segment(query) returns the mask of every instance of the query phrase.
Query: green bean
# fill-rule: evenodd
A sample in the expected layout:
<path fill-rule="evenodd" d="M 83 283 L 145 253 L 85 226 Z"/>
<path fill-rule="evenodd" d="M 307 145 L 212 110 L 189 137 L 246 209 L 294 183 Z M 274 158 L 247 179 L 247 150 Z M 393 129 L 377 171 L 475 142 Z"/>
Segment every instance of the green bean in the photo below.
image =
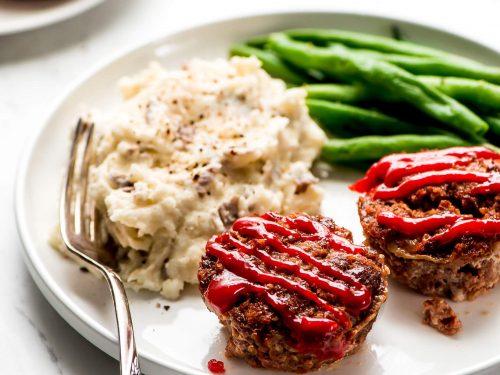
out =
<path fill-rule="evenodd" d="M 346 85 L 344 84 L 310 84 L 303 86 L 306 90 L 308 99 L 317 99 L 332 102 L 337 102 L 360 105 L 364 108 L 396 118 L 403 122 L 414 124 L 425 124 L 425 127 L 419 126 L 420 130 L 406 131 L 401 131 L 401 133 L 428 133 L 449 134 L 450 132 L 440 128 L 443 126 L 438 121 L 415 108 L 407 103 L 402 103 L 398 97 L 390 95 L 385 92 L 376 92 L 369 89 L 367 85 L 359 84 Z M 392 134 L 397 133 L 393 130 Z M 359 132 L 355 135 L 361 134 Z"/>
<path fill-rule="evenodd" d="M 456 74 L 443 74 L 453 76 L 459 75 L 474 78 L 487 78 L 493 82 L 499 83 L 500 77 L 500 69 L 493 67 L 486 66 L 476 61 L 441 50 L 424 46 L 404 40 L 362 33 L 331 29 L 292 29 L 284 32 L 295 39 L 310 42 L 326 44 L 332 43 L 340 43 L 349 47 L 381 52 L 388 54 L 387 58 L 389 62 L 406 66 L 409 71 L 413 67 L 415 74 L 437 74 L 430 71 L 434 70 L 438 71 L 447 70 Z M 248 40 L 247 44 L 260 48 L 268 42 L 268 35 L 259 35 Z M 431 57 L 438 58 L 437 60 L 429 59 L 413 60 L 406 57 Z M 394 26 L 391 30 L 398 29 Z"/>
<path fill-rule="evenodd" d="M 333 51 L 340 50 L 341 52 L 347 49 L 350 53 L 362 55 L 391 63 L 404 69 L 411 73 L 419 75 L 451 76 L 489 81 L 495 83 L 500 83 L 500 68 L 487 66 L 477 62 L 454 58 L 417 56 L 410 56 L 399 54 L 388 54 L 366 49 L 356 49 L 350 48 L 338 43 L 333 43 L 327 46 Z"/>
<path fill-rule="evenodd" d="M 315 47 L 305 43 L 295 41 L 282 33 L 271 35 L 269 46 L 283 59 L 303 69 L 319 69 L 337 76 L 346 76 L 363 81 L 371 85 L 376 90 L 387 90 L 390 94 L 398 96 L 404 101 L 413 105 L 429 115 L 439 120 L 464 135 L 477 134 L 482 135 L 488 130 L 488 126 L 485 122 L 463 105 L 435 89 L 421 82 L 413 75 L 398 67 L 386 62 L 356 54 L 351 53 L 346 49 L 333 51 L 329 48 Z"/>
<path fill-rule="evenodd" d="M 400 41 L 385 37 L 355 32 L 331 29 L 291 29 L 284 32 L 296 40 L 308 41 L 325 44 L 332 42 L 342 43 L 347 46 L 355 48 L 364 48 L 382 52 L 408 55 L 413 56 L 448 56 L 446 52 L 405 41 Z"/>
<path fill-rule="evenodd" d="M 308 78 L 292 70 L 280 60 L 278 56 L 270 51 L 263 50 L 246 45 L 244 44 L 236 43 L 231 46 L 230 51 L 230 56 L 245 56 L 243 57 L 253 56 L 257 57 L 262 63 L 262 67 L 267 73 L 276 78 L 279 78 L 291 84 L 300 85 L 308 81 Z"/>
<path fill-rule="evenodd" d="M 337 101 L 347 103 L 357 103 L 372 99 L 373 96 L 371 91 L 364 85 L 360 84 L 310 84 L 303 86 L 307 92 L 308 98 L 321 99 L 331 101 Z"/>
<path fill-rule="evenodd" d="M 461 102 L 472 104 L 486 111 L 495 110 L 500 110 L 500 86 L 491 84 L 484 81 L 452 77 L 418 76 L 417 78 L 424 83 L 437 89 L 447 95 Z M 376 92 L 368 88 L 368 86 L 359 83 L 351 84 L 319 84 L 304 85 L 309 98 L 314 98 L 347 103 L 357 103 L 375 100 L 387 102 L 397 102 L 398 98 L 393 95 L 388 95 L 383 92 Z"/>
<path fill-rule="evenodd" d="M 471 144 L 458 137 L 449 135 L 409 135 L 377 136 L 365 136 L 347 139 L 331 139 L 326 142 L 322 149 L 321 156 L 326 162 L 339 162 L 363 160 L 377 160 L 388 154 L 404 152 L 417 152 L 424 149 L 439 149 L 457 146 L 467 146 Z"/>
<path fill-rule="evenodd" d="M 357 136 L 361 134 L 368 135 L 418 134 L 443 134 L 443 130 L 434 128 L 415 125 L 408 123 L 374 110 L 365 109 L 350 105 L 315 99 L 307 99 L 306 103 L 308 107 L 310 116 L 314 119 L 327 131 L 331 134 L 341 137 L 350 137 Z"/>
<path fill-rule="evenodd" d="M 394 64 L 406 70 L 411 73 L 419 75 L 430 75 L 443 76 L 458 77 L 481 80 L 488 81 L 496 84 L 500 84 L 500 68 L 483 65 L 477 63 L 463 62 L 455 60 L 446 59 L 435 57 L 418 57 L 399 55 L 386 55 L 380 54 L 379 58 L 384 61 Z"/>
<path fill-rule="evenodd" d="M 315 84 L 308 84 L 303 86 L 307 92 L 308 98 L 342 102 L 345 103 L 359 103 L 374 100 L 392 102 L 398 101 L 398 98 L 392 95 L 382 92 L 377 93 L 369 88 L 368 86 L 360 83 L 346 84 L 336 84 L 319 83 Z"/>
<path fill-rule="evenodd" d="M 260 34 L 262 35 L 253 36 L 252 38 L 245 40 L 245 44 L 249 46 L 261 49 L 263 49 L 267 43 L 269 35 L 267 34 Z"/>
<path fill-rule="evenodd" d="M 447 76 L 458 77 L 481 80 L 488 81 L 495 84 L 500 84 L 500 70 L 499 68 L 476 64 L 459 64 L 455 62 L 442 60 L 437 58 L 419 58 L 403 56 L 390 56 L 384 59 L 384 60 L 400 67 L 416 75 L 428 75 Z"/>
<path fill-rule="evenodd" d="M 487 116 L 486 115 L 485 120 L 489 125 L 490 129 L 490 132 L 496 135 L 496 136 L 500 136 L 500 117 L 492 116 Z"/>
<path fill-rule="evenodd" d="M 418 78 L 423 82 L 436 88 L 447 95 L 454 98 L 459 101 L 475 104 L 481 108 L 490 109 L 500 111 L 500 86 L 496 85 L 480 80 L 475 80 L 463 78 L 426 76 L 419 76 Z"/>

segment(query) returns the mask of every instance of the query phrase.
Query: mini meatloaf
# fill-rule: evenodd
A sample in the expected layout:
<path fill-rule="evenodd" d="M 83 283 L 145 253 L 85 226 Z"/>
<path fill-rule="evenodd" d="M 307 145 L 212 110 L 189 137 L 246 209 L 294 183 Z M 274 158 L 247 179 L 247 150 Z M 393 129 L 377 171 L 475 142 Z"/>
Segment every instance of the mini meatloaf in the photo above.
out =
<path fill-rule="evenodd" d="M 450 298 L 455 301 L 472 300 L 497 284 L 500 273 L 500 154 L 483 147 L 466 147 L 407 154 L 391 155 L 384 158 L 369 169 L 366 176 L 350 188 L 365 194 L 359 198 L 358 206 L 361 223 L 369 245 L 386 256 L 386 261 L 394 278 L 424 295 Z"/>
<path fill-rule="evenodd" d="M 201 293 L 208 308 L 216 314 L 229 333 L 229 340 L 226 347 L 226 356 L 243 358 L 250 366 L 297 372 L 309 371 L 334 362 L 356 351 L 370 330 L 387 295 L 387 279 L 388 271 L 383 262 L 383 257 L 372 250 L 352 244 L 352 234 L 347 230 L 338 226 L 329 218 L 301 214 L 286 216 L 269 213 L 259 217 L 246 217 L 236 220 L 229 231 L 214 237 L 207 243 L 206 254 L 202 259 L 198 274 Z"/>

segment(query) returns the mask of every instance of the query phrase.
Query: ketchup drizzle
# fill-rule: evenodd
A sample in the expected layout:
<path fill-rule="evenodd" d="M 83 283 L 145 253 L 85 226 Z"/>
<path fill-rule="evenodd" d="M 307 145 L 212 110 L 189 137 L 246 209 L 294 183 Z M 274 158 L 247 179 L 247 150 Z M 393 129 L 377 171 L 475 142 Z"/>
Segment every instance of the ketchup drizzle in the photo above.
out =
<path fill-rule="evenodd" d="M 500 178 L 495 179 L 497 180 L 492 180 L 478 185 L 472 189 L 471 194 L 475 195 L 484 194 L 499 194 L 500 192 Z"/>
<path fill-rule="evenodd" d="M 267 213 L 262 216 L 262 218 L 274 221 L 281 221 L 287 223 L 288 226 L 294 229 L 298 229 L 311 235 L 300 235 L 300 240 L 320 241 L 325 239 L 332 250 L 341 251 L 348 253 L 359 254 L 365 254 L 365 249 L 352 243 L 345 238 L 335 234 L 326 226 L 303 215 L 288 217 L 282 216 L 275 213 Z"/>
<path fill-rule="evenodd" d="M 294 340 L 293 344 L 297 350 L 315 353 L 319 358 L 339 358 L 343 356 L 345 343 L 333 346 L 327 339 L 336 334 L 340 328 L 348 329 L 353 325 L 346 310 L 355 317 L 371 305 L 371 291 L 354 277 L 314 256 L 297 245 L 283 243 L 279 236 L 288 238 L 289 242 L 300 241 L 312 241 L 327 244 L 332 250 L 355 254 L 364 254 L 364 249 L 351 243 L 334 233 L 326 226 L 312 220 L 305 215 L 295 215 L 290 218 L 271 213 L 258 217 L 241 218 L 235 221 L 230 232 L 214 237 L 207 243 L 206 250 L 207 254 L 217 257 L 224 267 L 224 271 L 211 281 L 205 293 L 205 299 L 211 308 L 219 314 L 230 310 L 238 301 L 241 296 L 252 294 L 258 295 L 281 316 L 283 322 L 291 331 Z M 277 285 L 317 305 L 324 311 L 324 315 L 319 317 L 301 316 L 294 314 L 290 309 L 286 300 L 273 290 L 272 285 Z M 322 290 L 337 298 L 345 307 L 346 311 L 329 303 L 303 284 L 276 273 L 264 271 L 253 262 L 256 257 L 270 269 L 293 275 L 305 281 L 308 285 Z M 272 255 L 271 250 L 298 258 L 304 263 L 316 268 L 318 272 L 313 269 L 304 268 L 291 260 L 283 260 Z"/>
<path fill-rule="evenodd" d="M 229 243 L 247 254 L 256 256 L 267 265 L 275 269 L 288 271 L 295 275 L 300 277 L 310 284 L 329 292 L 338 297 L 344 305 L 351 307 L 356 312 L 361 309 L 368 307 L 371 301 L 370 294 L 367 288 L 352 277 L 344 273 L 330 265 L 315 258 L 305 251 L 295 246 L 275 248 L 293 256 L 297 256 L 302 260 L 317 267 L 319 271 L 348 283 L 352 285 L 352 289 L 348 288 L 345 284 L 330 280 L 322 277 L 312 272 L 302 269 L 297 263 L 273 258 L 269 253 L 254 246 L 249 246 L 244 244 L 226 232 L 221 236 L 223 242 Z"/>
<path fill-rule="evenodd" d="M 435 235 L 428 240 L 430 242 L 437 242 L 441 244 L 446 244 L 453 241 L 457 238 L 464 236 L 470 235 L 493 236 L 500 234 L 500 220 L 489 219 L 485 220 L 477 219 L 463 219 L 458 221 L 445 231 Z"/>
<path fill-rule="evenodd" d="M 473 158 L 480 158 L 496 160 L 500 158 L 500 154 L 481 146 L 475 147 L 455 147 L 442 150 L 421 152 L 412 154 L 395 154 L 386 156 L 370 167 L 365 176 L 350 187 L 353 191 L 361 193 L 366 193 L 379 184 L 383 183 L 387 186 L 392 186 L 402 178 L 411 174 L 432 171 L 444 170 L 456 166 L 464 166 L 470 164 Z"/>
<path fill-rule="evenodd" d="M 237 251 L 226 250 L 224 246 L 214 241 L 209 241 L 206 248 L 207 254 L 216 256 L 228 270 L 243 278 L 255 283 L 261 283 L 278 285 L 284 288 L 292 291 L 300 295 L 304 298 L 313 302 L 323 309 L 332 313 L 340 322 L 345 327 L 350 327 L 350 321 L 346 313 L 339 309 L 331 305 L 326 301 L 318 296 L 312 291 L 299 283 L 282 276 L 267 272 L 261 271 L 257 266 L 250 262 Z"/>
<path fill-rule="evenodd" d="M 435 171 L 422 173 L 414 175 L 405 180 L 400 184 L 391 188 L 382 185 L 374 189 L 373 197 L 376 199 L 384 199 L 382 200 L 402 198 L 407 196 L 419 188 L 431 185 L 436 185 L 453 182 L 485 182 L 490 178 L 490 174 L 486 173 L 457 170 L 446 170 L 442 171 Z"/>
<path fill-rule="evenodd" d="M 213 373 L 218 374 L 225 373 L 225 369 L 224 362 L 214 359 L 210 359 L 208 362 L 207 366 L 209 371 Z"/>
<path fill-rule="evenodd" d="M 382 212 L 377 217 L 377 221 L 381 224 L 386 226 L 401 233 L 412 236 L 418 236 L 435 230 L 445 225 L 452 224 L 461 218 L 461 215 L 447 214 L 430 215 L 422 218 L 409 218 L 397 215 L 391 212 Z"/>
<path fill-rule="evenodd" d="M 375 199 L 387 200 L 404 198 L 422 187 L 453 182 L 459 182 L 478 183 L 469 190 L 470 195 L 491 194 L 500 194 L 500 174 L 496 172 L 487 173 L 453 169 L 458 166 L 466 166 L 472 163 L 475 158 L 496 160 L 500 159 L 500 154 L 484 147 L 456 147 L 443 150 L 423 152 L 412 154 L 395 154 L 383 158 L 369 169 L 365 177 L 351 186 L 352 190 L 362 193 L 368 193 Z M 419 236 L 445 227 L 444 230 L 426 240 L 426 242 L 433 242 L 444 244 L 451 242 L 462 236 L 470 235 L 485 236 L 494 236 L 500 234 L 500 221 L 492 219 L 473 219 L 461 215 L 447 214 L 432 215 L 421 218 L 410 218 L 399 216 L 391 212 L 380 212 L 376 218 L 379 223 L 401 233 L 412 236 Z"/>

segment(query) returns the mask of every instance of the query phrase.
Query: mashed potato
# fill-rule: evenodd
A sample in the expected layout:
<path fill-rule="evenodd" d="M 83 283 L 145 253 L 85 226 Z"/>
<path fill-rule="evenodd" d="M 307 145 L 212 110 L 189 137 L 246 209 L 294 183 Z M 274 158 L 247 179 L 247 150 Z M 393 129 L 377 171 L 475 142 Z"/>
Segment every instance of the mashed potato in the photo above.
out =
<path fill-rule="evenodd" d="M 179 71 L 167 71 L 156 63 L 135 76 L 120 81 L 123 102 L 117 110 L 105 115 L 103 121 L 97 121 L 96 164 L 91 168 L 89 191 L 106 217 L 107 230 L 119 247 L 118 260 L 119 273 L 128 286 L 160 292 L 167 298 L 177 298 L 186 283 L 196 283 L 198 265 L 206 242 L 211 235 L 225 230 L 237 217 L 271 211 L 317 213 L 320 207 L 321 195 L 309 170 L 325 139 L 325 135 L 309 117 L 304 101 L 305 93 L 302 89 L 287 90 L 283 81 L 272 79 L 261 69 L 258 60 L 251 58 L 210 61 L 193 60 Z"/>

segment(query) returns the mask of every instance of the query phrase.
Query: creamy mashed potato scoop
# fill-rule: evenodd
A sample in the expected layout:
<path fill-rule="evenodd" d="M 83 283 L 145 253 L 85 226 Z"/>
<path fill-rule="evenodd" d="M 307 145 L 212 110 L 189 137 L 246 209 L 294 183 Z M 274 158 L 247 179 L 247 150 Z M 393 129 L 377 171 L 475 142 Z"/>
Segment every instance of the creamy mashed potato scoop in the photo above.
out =
<path fill-rule="evenodd" d="M 104 215 L 106 229 L 118 247 L 116 258 L 118 270 L 125 283 L 132 288 L 156 291 L 171 299 L 177 298 L 186 283 L 197 283 L 197 268 L 207 240 L 214 234 L 224 231 L 238 217 L 273 211 L 282 213 L 303 212 L 313 214 L 319 211 L 322 196 L 310 169 L 325 139 L 324 133 L 309 117 L 305 103 L 305 92 L 301 89 L 287 89 L 283 82 L 272 78 L 262 70 L 258 59 L 235 57 L 228 61 L 223 59 L 212 61 L 193 60 L 178 70 L 166 70 L 156 63 L 134 76 L 124 78 L 119 82 L 123 100 L 116 110 L 95 117 L 97 135 L 95 162 L 90 171 L 89 192 Z"/>

